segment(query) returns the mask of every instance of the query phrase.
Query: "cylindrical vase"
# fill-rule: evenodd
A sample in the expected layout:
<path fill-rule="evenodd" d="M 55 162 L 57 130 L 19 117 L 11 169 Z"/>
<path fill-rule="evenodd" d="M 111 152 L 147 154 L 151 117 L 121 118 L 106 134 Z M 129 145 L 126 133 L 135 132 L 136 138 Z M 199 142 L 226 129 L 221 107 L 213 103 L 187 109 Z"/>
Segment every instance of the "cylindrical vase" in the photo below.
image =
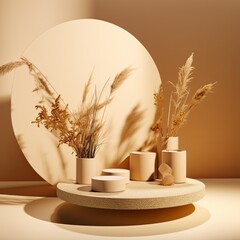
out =
<path fill-rule="evenodd" d="M 96 159 L 94 158 L 76 158 L 76 182 L 79 184 L 86 184 L 90 185 L 91 183 L 91 178 L 95 176 L 96 176 Z"/>
<path fill-rule="evenodd" d="M 162 150 L 162 162 L 168 164 L 172 169 L 175 183 L 182 183 L 186 182 L 186 150 Z"/>
<path fill-rule="evenodd" d="M 178 150 L 179 148 L 179 138 L 177 137 L 159 137 L 157 140 L 157 160 L 156 169 L 157 177 L 160 178 L 161 176 L 160 172 L 158 171 L 160 164 L 161 166 L 162 160 L 162 150 Z"/>
<path fill-rule="evenodd" d="M 130 178 L 131 180 L 140 181 L 151 181 L 155 180 L 155 171 L 156 153 L 154 152 L 131 152 L 130 155 Z"/>

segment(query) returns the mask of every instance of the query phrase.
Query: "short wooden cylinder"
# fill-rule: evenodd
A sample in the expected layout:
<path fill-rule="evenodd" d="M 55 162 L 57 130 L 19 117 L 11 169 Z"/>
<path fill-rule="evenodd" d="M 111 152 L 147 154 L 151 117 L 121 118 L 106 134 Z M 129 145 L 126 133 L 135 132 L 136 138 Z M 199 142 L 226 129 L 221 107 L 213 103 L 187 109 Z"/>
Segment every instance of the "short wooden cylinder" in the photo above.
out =
<path fill-rule="evenodd" d="M 163 150 L 162 153 L 162 161 L 170 166 L 171 166 L 173 173 L 175 183 L 182 183 L 186 182 L 186 150 L 170 150 L 172 151 L 167 150 Z"/>
<path fill-rule="evenodd" d="M 124 191 L 126 187 L 125 178 L 122 176 L 94 176 L 96 177 L 92 177 L 91 182 L 92 187 L 92 191 L 103 192 L 110 192 L 108 193 L 115 192 L 119 192 Z"/>
<path fill-rule="evenodd" d="M 130 179 L 130 171 L 128 169 L 112 168 L 108 168 L 110 169 L 106 169 L 102 170 L 102 175 L 118 176 L 121 176 L 125 178 L 125 183 L 129 183 Z"/>
<path fill-rule="evenodd" d="M 150 181 L 155 180 L 155 167 L 156 157 L 156 153 L 152 152 L 131 152 L 130 155 L 130 178 L 131 180 L 140 181 Z"/>
<path fill-rule="evenodd" d="M 96 159 L 94 158 L 76 158 L 76 182 L 79 184 L 86 184 L 90 185 L 91 183 L 91 178 L 97 175 L 96 172 Z"/>

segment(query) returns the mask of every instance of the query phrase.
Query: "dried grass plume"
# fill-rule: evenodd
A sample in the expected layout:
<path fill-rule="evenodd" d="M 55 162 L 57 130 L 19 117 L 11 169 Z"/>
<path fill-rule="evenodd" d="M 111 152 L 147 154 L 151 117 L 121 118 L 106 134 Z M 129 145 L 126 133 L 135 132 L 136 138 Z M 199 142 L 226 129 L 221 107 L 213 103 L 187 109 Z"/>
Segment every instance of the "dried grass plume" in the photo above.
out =
<path fill-rule="evenodd" d="M 69 106 L 64 101 L 61 96 L 51 84 L 43 73 L 31 62 L 23 56 L 20 60 L 6 64 L 0 67 L 0 76 L 5 74 L 19 67 L 24 65 L 28 67 L 29 73 L 33 76 L 36 86 L 33 92 L 41 93 L 41 99 L 35 107 L 38 112 L 37 116 L 32 123 L 36 124 L 38 127 L 43 126 L 48 130 L 58 137 L 59 141 L 58 147 L 62 144 L 66 144 L 72 148 L 78 158 L 91 158 L 95 156 L 99 147 L 103 144 L 104 132 L 103 128 L 104 126 L 104 115 L 106 107 L 110 104 L 113 99 L 113 93 L 117 91 L 131 74 L 133 70 L 131 67 L 127 67 L 115 76 L 110 86 L 110 92 L 108 97 L 102 101 L 101 96 L 107 85 L 108 79 L 106 82 L 98 96 L 96 89 L 92 95 L 91 92 L 91 87 L 93 75 L 93 70 L 83 90 L 81 105 L 78 111 L 73 112 L 69 110 Z"/>
<path fill-rule="evenodd" d="M 162 85 L 161 85 L 158 93 L 154 93 L 154 104 L 156 107 L 156 114 L 154 122 L 152 129 L 156 134 L 166 137 L 177 136 L 180 128 L 186 123 L 189 113 L 204 100 L 209 93 L 211 93 L 216 82 L 207 84 L 200 88 L 195 92 L 189 101 L 190 90 L 189 86 L 193 78 L 192 75 L 194 67 L 192 66 L 193 60 L 193 55 L 192 53 L 183 66 L 179 69 L 177 83 L 170 82 L 173 88 L 173 90 L 170 95 L 168 111 L 167 116 L 167 123 L 164 129 L 163 124 L 163 89 Z"/>

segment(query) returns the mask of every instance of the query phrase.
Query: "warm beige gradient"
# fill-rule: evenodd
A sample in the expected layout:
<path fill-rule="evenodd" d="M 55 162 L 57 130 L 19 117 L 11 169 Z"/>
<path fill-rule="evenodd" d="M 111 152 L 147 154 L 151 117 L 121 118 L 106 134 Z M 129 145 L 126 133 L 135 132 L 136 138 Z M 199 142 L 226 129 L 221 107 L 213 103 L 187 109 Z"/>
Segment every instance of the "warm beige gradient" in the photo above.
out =
<path fill-rule="evenodd" d="M 128 155 L 130 151 L 137 150 L 143 146 L 144 142 L 148 140 L 149 131 L 155 114 L 153 106 L 153 92 L 158 89 L 161 82 L 157 68 L 150 55 L 138 40 L 129 33 L 116 25 L 103 21 L 91 19 L 84 19 L 67 22 L 59 25 L 46 32 L 33 42 L 23 54 L 27 58 L 37 66 L 48 79 L 50 83 L 68 106 L 71 112 L 75 112 L 82 108 L 81 101 L 84 87 L 93 71 L 89 93 L 86 102 L 90 104 L 93 95 L 97 95 L 101 103 L 109 97 L 111 83 L 116 75 L 130 65 L 134 70 L 119 89 L 114 92 L 112 102 L 106 108 L 99 112 L 97 117 L 101 119 L 103 115 L 104 128 L 102 133 L 107 132 L 100 140 L 99 144 L 103 144 L 99 148 L 96 156 L 97 170 L 96 175 L 100 174 L 103 168 L 119 167 L 122 162 Z M 16 69 L 12 93 L 12 112 L 11 112 L 13 128 L 19 144 L 25 156 L 33 168 L 47 181 L 52 184 L 69 179 L 76 180 L 76 157 L 71 148 L 63 144 L 57 149 L 58 139 L 43 127 L 39 128 L 31 123 L 37 116 L 38 112 L 35 108 L 41 99 L 40 93 L 32 92 L 36 87 L 34 80 L 26 68 Z"/>
<path fill-rule="evenodd" d="M 122 27 L 139 39 L 151 54 L 157 65 L 166 89 L 168 80 L 173 81 L 177 78 L 178 67 L 182 65 L 190 54 L 194 51 L 194 64 L 196 68 L 192 85 L 193 90 L 205 83 L 218 81 L 214 94 L 210 96 L 190 115 L 189 120 L 180 133 L 180 147 L 188 150 L 188 177 L 240 177 L 240 156 L 238 136 L 240 132 L 239 85 L 240 73 L 239 69 L 240 43 L 240 2 L 236 0 L 162 0 L 121 0 L 117 1 L 105 0 L 86 1 L 91 3 L 90 11 L 88 7 L 84 5 L 85 14 L 82 7 L 77 7 L 76 3 L 81 5 L 84 1 L 62 1 L 56 0 L 51 2 L 58 11 L 53 10 L 49 7 L 50 1 L 30 0 L 21 1 L 13 0 L 0 0 L 0 7 L 0 65 L 19 56 L 24 48 L 29 45 L 32 40 L 45 30 L 61 22 L 77 18 L 91 17 L 111 22 Z M 10 180 L 17 179 L 39 179 L 29 166 L 19 150 L 12 133 L 10 121 L 9 85 L 10 77 L 1 78 L 0 87 L 0 95 L 5 84 L 7 89 L 7 101 L 1 99 L 0 141 L 0 179 Z M 55 21 L 48 22 L 50 16 L 57 16 Z M 6 40 L 3 45 L 3 35 Z M 17 11 L 21 3 L 21 10 Z M 4 30 L 6 25 L 9 31 Z M 41 12 L 45 12 L 42 18 Z"/>
<path fill-rule="evenodd" d="M 165 90 L 169 90 L 167 81 L 175 81 L 177 77 L 178 67 L 182 66 L 187 58 L 194 51 L 194 78 L 191 85 L 193 91 L 206 83 L 218 81 L 212 95 L 208 96 L 200 106 L 192 112 L 186 125 L 180 130 L 179 141 L 180 148 L 187 149 L 187 173 L 188 177 L 240 177 L 240 153 L 239 149 L 240 143 L 238 136 L 240 132 L 240 72 L 239 68 L 240 60 L 240 1 L 236 0 L 158 0 L 124 0 L 120 1 L 98 0 L 96 4 L 96 17 L 116 24 L 126 29 L 141 41 L 148 50 L 157 64 Z"/>
<path fill-rule="evenodd" d="M 92 13 L 93 9 L 91 0 L 50 0 L 52 1 L 44 0 L 0 0 L 0 65 L 18 59 L 29 44 L 41 34 L 50 28 L 60 23 L 75 19 L 92 17 Z M 15 139 L 12 128 L 10 112 L 11 112 L 10 102 L 13 73 L 0 78 L 0 151 L 0 180 L 42 180 L 39 176 L 28 163 L 22 153 Z"/>
<path fill-rule="evenodd" d="M 41 34 L 50 28 L 60 23 L 71 20 L 81 18 L 91 17 L 93 9 L 91 0 L 71 0 L 67 1 L 63 0 L 53 0 L 49 1 L 45 0 L 42 1 L 38 0 L 1 0 L 0 3 L 0 53 L 1 51 L 0 60 L 1 65 L 7 62 L 15 59 L 22 54 L 23 51 L 28 47 L 31 42 Z M 1 79 L 1 92 L 0 99 L 7 99 L 9 96 L 9 89 L 11 85 L 11 77 L 7 80 Z"/>

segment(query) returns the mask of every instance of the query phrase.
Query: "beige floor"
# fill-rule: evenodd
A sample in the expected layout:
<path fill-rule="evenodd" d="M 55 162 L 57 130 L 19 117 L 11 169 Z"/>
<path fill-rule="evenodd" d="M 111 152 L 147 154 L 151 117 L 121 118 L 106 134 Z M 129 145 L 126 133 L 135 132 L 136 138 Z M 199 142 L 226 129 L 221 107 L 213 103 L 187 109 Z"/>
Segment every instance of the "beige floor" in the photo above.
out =
<path fill-rule="evenodd" d="M 240 240 L 240 179 L 201 179 L 206 185 L 207 192 L 205 197 L 196 203 L 181 207 L 155 210 L 129 211 L 118 211 L 94 209 L 85 208 L 66 203 L 55 197 L 55 189 L 45 184 L 39 183 L 34 183 L 34 186 L 28 186 L 30 183 L 17 183 L 18 187 L 13 183 L 0 182 L 0 239 L 3 240 L 63 240 L 67 239 L 76 240 L 82 239 L 86 240 L 91 239 L 129 239 L 133 240 L 137 239 L 192 240 Z"/>

